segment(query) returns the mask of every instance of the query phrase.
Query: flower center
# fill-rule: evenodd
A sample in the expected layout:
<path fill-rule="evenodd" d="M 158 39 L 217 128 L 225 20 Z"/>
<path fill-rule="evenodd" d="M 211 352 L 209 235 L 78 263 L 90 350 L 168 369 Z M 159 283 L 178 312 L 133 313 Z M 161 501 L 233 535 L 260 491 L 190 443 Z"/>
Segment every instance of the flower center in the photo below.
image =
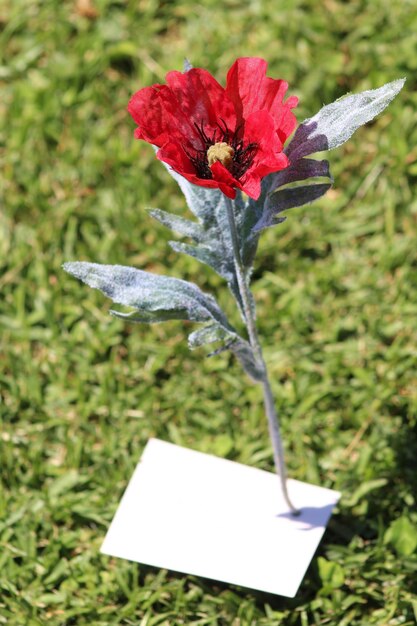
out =
<path fill-rule="evenodd" d="M 233 132 L 229 129 L 224 121 L 220 119 L 218 124 L 218 128 L 213 131 L 208 132 L 204 129 L 205 124 L 203 119 L 199 124 L 194 122 L 195 128 L 199 136 L 201 144 L 201 149 L 194 148 L 194 154 L 190 154 L 184 146 L 183 148 L 185 153 L 195 168 L 198 177 L 207 180 L 213 178 L 213 174 L 210 168 L 214 163 L 219 161 L 229 170 L 233 177 L 239 180 L 251 166 L 258 149 L 258 144 L 252 142 L 245 145 L 242 136 L 242 125 L 238 126 Z M 216 142 L 216 138 L 224 140 Z"/>
<path fill-rule="evenodd" d="M 207 161 L 210 168 L 215 162 L 220 161 L 229 171 L 233 163 L 233 159 L 235 151 L 228 143 L 224 142 L 218 142 L 209 147 L 207 151 Z"/>

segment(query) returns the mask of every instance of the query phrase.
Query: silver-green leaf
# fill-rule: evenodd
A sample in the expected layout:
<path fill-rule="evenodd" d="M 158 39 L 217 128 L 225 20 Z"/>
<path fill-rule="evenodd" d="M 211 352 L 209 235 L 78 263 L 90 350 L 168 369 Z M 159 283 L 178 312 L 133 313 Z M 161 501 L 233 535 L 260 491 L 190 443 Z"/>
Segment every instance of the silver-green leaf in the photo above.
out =
<path fill-rule="evenodd" d="M 203 292 L 194 284 L 180 279 L 157 275 L 133 268 L 116 265 L 103 265 L 84 262 L 64 263 L 63 268 L 68 272 L 88 285 L 101 291 L 116 303 L 131 307 L 135 309 L 134 313 L 128 316 L 132 321 L 157 322 L 167 319 L 177 319 L 204 322 L 214 320 L 231 329 L 224 314 L 221 310 L 212 296 Z"/>
<path fill-rule="evenodd" d="M 271 195 L 267 202 L 263 214 L 257 223 L 253 228 L 253 232 L 256 233 L 275 225 L 285 220 L 280 214 L 284 211 L 288 209 L 305 205 L 311 203 L 325 194 L 331 186 L 331 184 L 312 184 L 291 188 L 286 188 L 278 191 Z"/>
<path fill-rule="evenodd" d="M 251 236 L 246 237 L 246 249 L 251 253 L 248 263 L 253 258 L 259 234 L 262 230 L 280 223 L 287 218 L 279 216 L 284 211 L 291 208 L 301 206 L 312 202 L 325 194 L 330 187 L 333 179 L 330 173 L 328 161 L 308 158 L 300 158 L 285 169 L 269 175 L 263 180 L 261 197 L 258 201 L 250 200 L 246 216 L 246 230 L 250 227 Z M 305 180 L 311 181 L 325 178 L 329 179 L 329 183 L 310 183 L 306 185 L 290 186 Z M 252 242 L 252 250 L 248 245 Z"/>
<path fill-rule="evenodd" d="M 63 264 L 63 269 L 92 287 L 98 289 L 115 302 L 133 308 L 130 312 L 110 311 L 114 316 L 128 321 L 153 323 L 171 320 L 187 320 L 206 323 L 204 327 L 192 333 L 189 338 L 189 344 L 191 348 L 218 341 L 224 342 L 224 349 L 230 349 L 237 357 L 248 374 L 255 380 L 259 380 L 260 373 L 249 344 L 237 334 L 212 296 L 203 292 L 194 284 L 180 279 L 157 275 L 130 267 L 114 265 L 103 265 L 85 262 L 73 262 Z"/>
<path fill-rule="evenodd" d="M 210 344 L 221 341 L 224 345 L 217 351 L 214 354 L 228 350 L 232 352 L 240 362 L 244 370 L 253 380 L 258 381 L 262 380 L 263 374 L 256 361 L 249 343 L 234 332 L 224 328 L 219 324 L 215 322 L 198 329 L 189 335 L 188 343 L 191 350 L 206 344 Z"/>
<path fill-rule="evenodd" d="M 299 126 L 291 142 L 285 151 L 291 162 L 293 162 L 306 155 L 325 150 L 336 148 L 346 142 L 358 128 L 373 119 L 386 108 L 401 90 L 405 82 L 405 77 L 388 83 L 379 88 L 345 96 L 328 105 L 324 106 L 314 117 L 307 119 Z"/>
<path fill-rule="evenodd" d="M 201 225 L 196 222 L 159 209 L 151 209 L 147 212 L 155 219 L 175 232 L 179 233 L 180 235 L 188 237 L 197 242 L 204 240 L 204 231 Z"/>
<path fill-rule="evenodd" d="M 231 237 L 228 222 L 225 197 L 219 189 L 215 189 L 197 186 L 191 183 L 171 168 L 165 164 L 168 171 L 178 184 L 185 197 L 188 207 L 198 220 L 194 229 L 191 227 L 192 221 L 179 219 L 175 216 L 159 210 L 151 210 L 151 215 L 174 230 L 192 239 L 195 245 L 186 244 L 178 242 L 170 242 L 171 247 L 176 251 L 185 253 L 208 265 L 227 281 L 228 285 L 238 304 L 242 313 L 243 307 L 237 279 Z"/>

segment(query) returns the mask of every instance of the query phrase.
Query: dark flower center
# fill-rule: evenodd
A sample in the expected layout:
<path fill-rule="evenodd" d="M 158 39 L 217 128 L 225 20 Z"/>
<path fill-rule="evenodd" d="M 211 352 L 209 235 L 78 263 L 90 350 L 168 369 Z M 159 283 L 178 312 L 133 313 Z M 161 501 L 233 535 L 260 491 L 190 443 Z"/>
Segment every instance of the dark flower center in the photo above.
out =
<path fill-rule="evenodd" d="M 225 122 L 222 119 L 217 128 L 210 137 L 204 129 L 204 122 L 194 124 L 197 130 L 203 146 L 201 150 L 196 149 L 194 154 L 186 153 L 195 167 L 198 177 L 204 179 L 209 179 L 213 178 L 212 173 L 210 168 L 214 162 L 219 161 L 229 170 L 235 179 L 239 179 L 248 169 L 252 163 L 258 147 L 257 143 L 250 143 L 245 146 L 241 137 L 242 125 L 238 126 L 234 132 L 230 131 Z"/>

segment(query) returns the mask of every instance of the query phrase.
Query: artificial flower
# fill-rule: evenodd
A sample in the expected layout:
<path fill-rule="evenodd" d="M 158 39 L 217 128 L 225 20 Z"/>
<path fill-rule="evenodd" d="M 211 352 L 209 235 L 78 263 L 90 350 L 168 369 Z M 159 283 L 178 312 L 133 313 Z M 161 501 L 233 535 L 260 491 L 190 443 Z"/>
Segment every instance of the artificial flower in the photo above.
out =
<path fill-rule="evenodd" d="M 284 143 L 296 126 L 296 119 L 291 110 L 297 105 L 298 100 L 294 95 L 283 101 L 288 85 L 284 80 L 268 78 L 266 74 L 267 62 L 259 58 L 238 58 L 229 70 L 224 89 L 207 70 L 194 67 L 186 72 L 170 71 L 166 77 L 166 85 L 158 84 L 141 89 L 132 96 L 127 109 L 138 126 L 134 136 L 158 147 L 157 157 L 192 183 L 209 188 L 219 188 L 228 198 L 235 198 L 237 188 L 256 200 L 260 194 L 262 177 L 285 168 L 290 164 L 283 150 Z"/>

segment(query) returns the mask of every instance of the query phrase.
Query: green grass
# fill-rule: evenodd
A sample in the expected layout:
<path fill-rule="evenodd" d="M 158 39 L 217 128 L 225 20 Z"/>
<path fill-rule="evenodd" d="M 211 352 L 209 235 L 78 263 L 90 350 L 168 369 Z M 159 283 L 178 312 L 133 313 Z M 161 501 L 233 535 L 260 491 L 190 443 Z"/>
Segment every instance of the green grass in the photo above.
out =
<path fill-rule="evenodd" d="M 78 2 L 54 0 L 5 0 L 0 7 L 0 200 L 0 392 L 2 488 L 0 495 L 0 623 L 15 626 L 119 624 L 141 626 L 189 624 L 229 626 L 261 625 L 408 626 L 417 623 L 416 492 L 417 241 L 416 150 L 417 8 L 404 0 L 344 3 L 340 0 L 224 1 L 95 0 L 96 17 L 81 16 Z M 260 328 L 282 422 L 291 477 L 342 490 L 343 496 L 296 599 L 288 600 L 100 556 L 101 541 L 148 437 L 154 436 L 271 471 L 271 451 L 258 387 L 250 384 L 228 354 L 207 360 L 202 352 L 188 352 L 183 323 L 145 327 L 124 324 L 108 315 L 109 301 L 62 272 L 62 261 L 79 260 L 127 264 L 196 281 L 228 307 L 228 294 L 218 278 L 194 261 L 174 254 L 166 244 L 171 234 L 145 214 L 148 205 L 185 213 L 183 198 L 148 147 L 133 140 L 133 125 L 125 110 L 130 95 L 140 87 L 162 81 L 166 70 L 182 67 L 184 56 L 215 73 L 221 81 L 236 56 L 261 55 L 270 62 L 270 76 L 286 78 L 301 101 L 297 114 L 300 121 L 349 90 L 360 91 L 406 75 L 406 89 L 377 121 L 356 133 L 347 145 L 329 155 L 336 184 L 331 192 L 314 206 L 292 211 L 287 222 L 262 236 L 253 282 Z"/>

